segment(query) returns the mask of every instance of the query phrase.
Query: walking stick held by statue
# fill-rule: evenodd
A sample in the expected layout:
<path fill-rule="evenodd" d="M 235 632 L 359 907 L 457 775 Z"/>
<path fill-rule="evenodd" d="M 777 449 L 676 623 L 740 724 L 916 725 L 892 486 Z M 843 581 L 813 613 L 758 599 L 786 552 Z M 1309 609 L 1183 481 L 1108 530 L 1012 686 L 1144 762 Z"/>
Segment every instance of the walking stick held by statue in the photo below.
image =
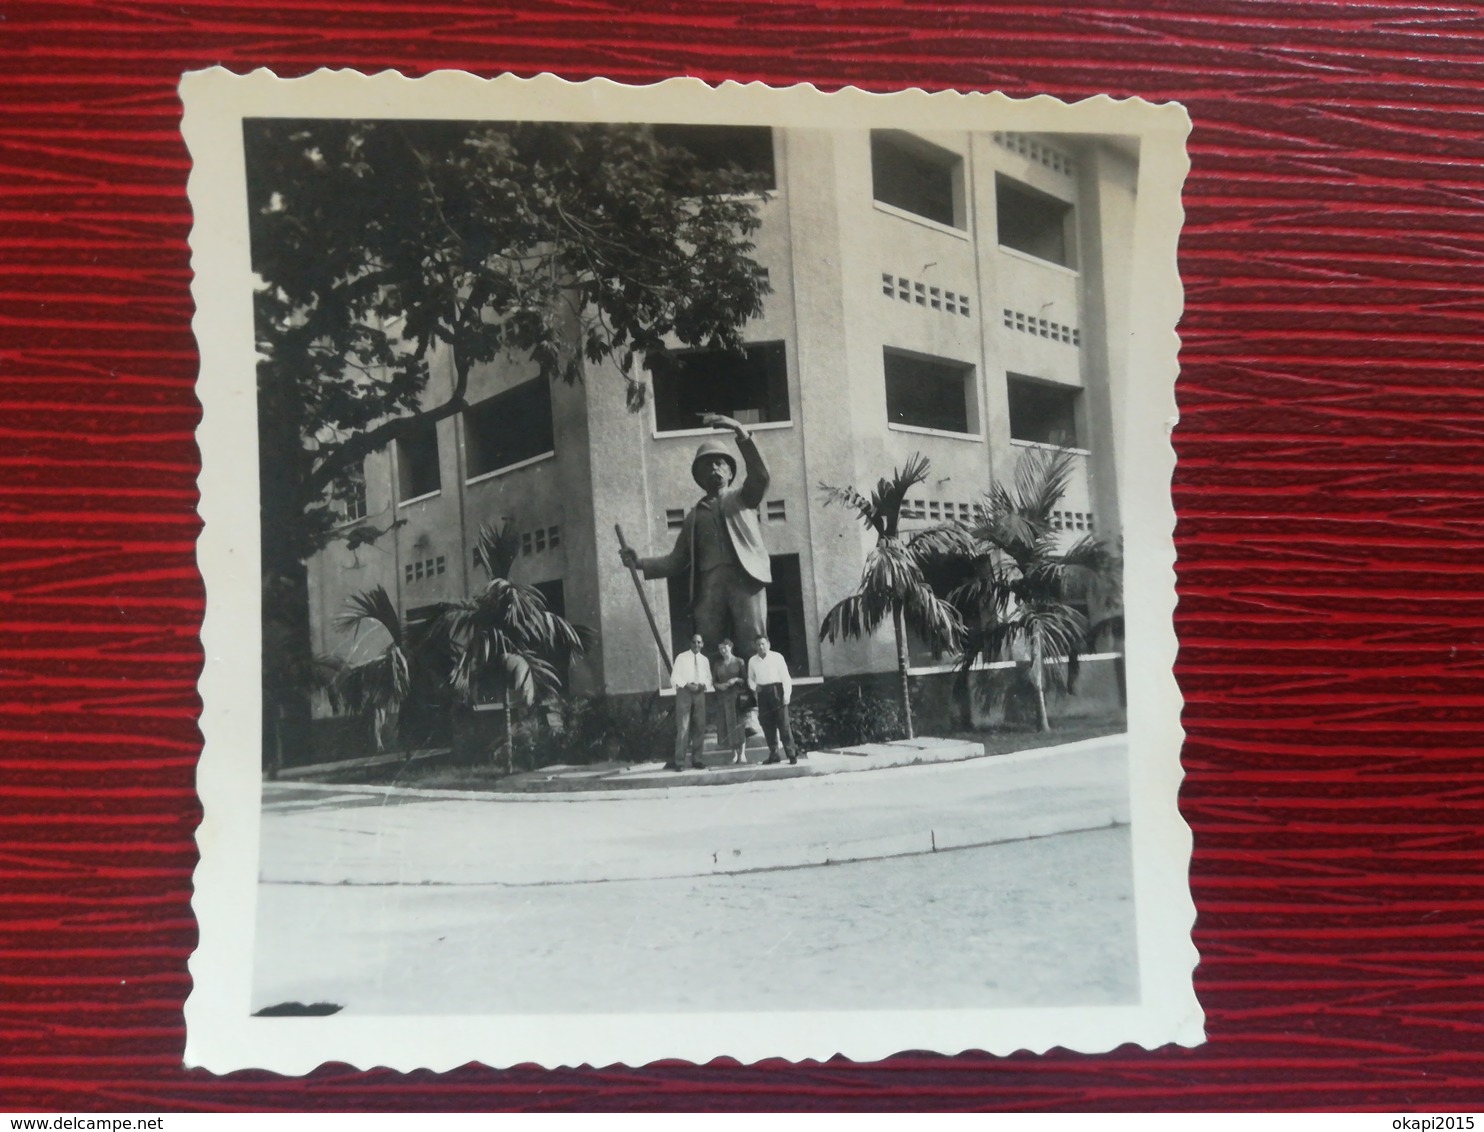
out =
<path fill-rule="evenodd" d="M 628 569 L 633 580 L 644 612 L 655 641 L 666 675 L 671 673 L 671 664 L 668 651 L 662 638 L 636 566 L 630 565 Z M 622 550 L 630 549 L 620 526 L 615 524 L 615 531 Z"/>

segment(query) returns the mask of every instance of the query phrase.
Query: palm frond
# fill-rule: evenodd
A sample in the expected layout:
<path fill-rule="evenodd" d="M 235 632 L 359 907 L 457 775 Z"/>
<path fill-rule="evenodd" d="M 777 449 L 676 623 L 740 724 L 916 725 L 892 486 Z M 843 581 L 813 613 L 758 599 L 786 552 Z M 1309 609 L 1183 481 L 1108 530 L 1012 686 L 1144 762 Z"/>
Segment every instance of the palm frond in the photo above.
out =
<path fill-rule="evenodd" d="M 876 513 L 873 501 L 868 499 L 853 487 L 836 487 L 820 482 L 818 489 L 824 497 L 824 506 L 837 504 L 855 511 L 860 519 L 869 526 L 876 526 Z"/>
<path fill-rule="evenodd" d="M 540 590 L 510 580 L 507 574 L 520 545 L 508 519 L 499 534 L 482 527 L 479 550 L 491 577 L 481 592 L 450 606 L 440 619 L 453 655 L 451 682 L 458 693 L 469 700 L 491 691 L 512 693 L 528 704 L 537 693 L 559 694 L 562 686 L 557 664 L 588 651 L 596 640 L 596 634 L 551 612 Z"/>
<path fill-rule="evenodd" d="M 481 524 L 475 550 L 475 558 L 491 580 L 508 579 L 511 569 L 520 552 L 520 537 L 513 518 L 506 516 L 498 530 L 488 524 Z"/>
<path fill-rule="evenodd" d="M 1119 610 L 1090 622 L 1086 639 L 1088 650 L 1095 650 L 1103 640 L 1118 641 L 1123 637 L 1125 630 L 1123 610 Z"/>
<path fill-rule="evenodd" d="M 437 602 L 425 607 L 426 618 L 409 624 L 406 631 L 406 648 L 413 666 L 434 673 L 447 674 L 451 667 L 455 650 L 449 631 L 449 614 L 456 604 L 452 602 Z"/>
<path fill-rule="evenodd" d="M 1025 627 L 1027 637 L 1039 637 L 1042 644 L 1042 657 L 1047 660 L 1078 655 L 1086 638 L 1088 624 L 1086 618 L 1076 609 L 1059 603 L 1036 606 L 1025 606 L 1019 612 L 1019 620 Z"/>
<path fill-rule="evenodd" d="M 936 595 L 929 586 L 924 583 L 907 592 L 903 607 L 907 622 L 918 634 L 940 650 L 956 650 L 959 646 L 964 627 L 958 612 L 950 603 Z"/>
<path fill-rule="evenodd" d="M 1043 523 L 1049 522 L 1051 514 L 1065 494 L 1075 465 L 1075 454 L 1065 451 L 1048 452 L 1044 449 L 1030 448 L 1022 450 L 1015 469 L 1013 495 L 1015 511 Z"/>
<path fill-rule="evenodd" d="M 959 523 L 948 523 L 912 532 L 906 539 L 906 545 L 916 559 L 924 564 L 937 559 L 973 559 L 981 553 L 983 548 L 974 536 L 970 527 Z"/>
<path fill-rule="evenodd" d="M 347 630 L 357 630 L 366 620 L 374 621 L 382 626 L 391 638 L 393 646 L 400 648 L 403 643 L 403 629 L 400 617 L 393 602 L 384 586 L 379 585 L 371 589 L 350 595 L 346 601 L 346 610 L 334 619 L 336 627 Z"/>
<path fill-rule="evenodd" d="M 1020 638 L 1021 626 L 1005 621 L 992 621 L 971 626 L 965 629 L 960 648 L 959 669 L 965 672 L 981 662 L 988 664 L 1009 659 L 1013 645 Z"/>
<path fill-rule="evenodd" d="M 882 539 L 868 552 L 858 589 L 864 593 L 876 594 L 889 601 L 903 600 L 910 590 L 925 583 L 922 568 L 908 546 L 896 539 Z"/>
<path fill-rule="evenodd" d="M 971 611 L 980 617 L 992 620 L 1003 620 L 1015 598 L 1015 587 L 1021 576 L 1018 565 L 1011 563 L 1001 563 L 989 555 L 975 561 L 973 577 L 948 592 L 947 599 L 958 609 L 966 613 Z"/>
<path fill-rule="evenodd" d="M 1060 555 L 1063 573 L 1063 585 L 1073 589 L 1087 599 L 1105 604 L 1116 603 L 1121 599 L 1121 563 L 1117 555 L 1105 539 L 1096 535 L 1086 535 Z"/>
<path fill-rule="evenodd" d="M 901 507 L 909 491 L 926 480 L 930 464 L 927 458 L 918 453 L 913 453 L 902 468 L 894 469 L 891 476 L 879 479 L 869 499 L 853 487 L 836 487 L 822 483 L 818 485 L 827 506 L 837 503 L 853 509 L 865 524 L 875 530 L 879 538 L 894 538 L 898 534 Z"/>
<path fill-rule="evenodd" d="M 930 466 L 929 460 L 920 453 L 913 453 L 902 468 L 894 469 L 891 477 L 879 479 L 872 496 L 873 508 L 883 524 L 877 527 L 879 533 L 886 537 L 895 537 L 898 533 L 901 507 L 908 492 L 926 480 Z"/>
<path fill-rule="evenodd" d="M 846 639 L 862 639 L 873 634 L 885 618 L 890 608 L 886 603 L 871 600 L 869 595 L 858 592 L 841 600 L 826 615 L 821 625 L 820 640 L 833 642 Z"/>
<path fill-rule="evenodd" d="M 561 692 L 561 679 L 555 667 L 546 659 L 533 652 L 509 653 L 503 660 L 504 667 L 511 680 L 513 688 L 528 705 L 541 693 L 555 695 Z"/>
<path fill-rule="evenodd" d="M 396 709 L 406 698 L 410 687 L 410 675 L 407 657 L 400 648 L 393 646 L 380 655 L 358 664 L 345 666 L 337 674 L 330 688 L 331 705 L 334 710 L 360 714 L 369 714 L 375 711 Z"/>
<path fill-rule="evenodd" d="M 331 693 L 336 679 L 346 666 L 346 662 L 341 657 L 330 655 L 316 655 L 310 658 L 303 674 L 303 687 L 305 691 L 313 692 L 323 690 Z"/>
<path fill-rule="evenodd" d="M 600 637 L 597 631 L 586 625 L 578 623 L 569 623 L 571 628 L 576 635 L 580 646 L 572 651 L 577 655 L 591 654 L 599 642 Z"/>

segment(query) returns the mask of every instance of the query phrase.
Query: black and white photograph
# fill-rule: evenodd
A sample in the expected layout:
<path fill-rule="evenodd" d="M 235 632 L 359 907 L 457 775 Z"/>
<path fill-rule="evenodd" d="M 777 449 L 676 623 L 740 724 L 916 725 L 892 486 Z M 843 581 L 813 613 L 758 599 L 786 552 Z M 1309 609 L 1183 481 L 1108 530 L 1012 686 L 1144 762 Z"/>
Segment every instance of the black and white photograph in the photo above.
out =
<path fill-rule="evenodd" d="M 200 560 L 207 587 L 195 989 L 187 1005 L 188 1063 L 305 1073 L 327 1060 L 399 1068 L 850 1056 L 1200 1043 L 1187 829 L 1181 818 L 1170 487 L 1181 293 L 1175 258 L 1188 121 L 1178 105 L 708 85 L 685 79 L 634 89 L 603 81 L 327 73 L 291 80 L 215 70 L 186 76 L 203 461 Z"/>

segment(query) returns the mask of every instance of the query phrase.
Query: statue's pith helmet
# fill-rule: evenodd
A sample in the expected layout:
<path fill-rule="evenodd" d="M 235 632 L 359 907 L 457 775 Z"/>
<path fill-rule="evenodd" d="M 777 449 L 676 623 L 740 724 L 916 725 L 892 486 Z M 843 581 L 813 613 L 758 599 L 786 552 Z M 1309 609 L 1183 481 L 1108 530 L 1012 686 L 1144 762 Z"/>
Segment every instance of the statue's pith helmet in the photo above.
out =
<path fill-rule="evenodd" d="M 714 456 L 719 455 L 726 459 L 730 468 L 732 478 L 735 479 L 737 469 L 736 460 L 724 442 L 714 439 L 703 442 L 698 448 L 692 461 L 692 477 L 702 487 L 706 486 L 701 479 L 699 465 L 702 460 Z"/>

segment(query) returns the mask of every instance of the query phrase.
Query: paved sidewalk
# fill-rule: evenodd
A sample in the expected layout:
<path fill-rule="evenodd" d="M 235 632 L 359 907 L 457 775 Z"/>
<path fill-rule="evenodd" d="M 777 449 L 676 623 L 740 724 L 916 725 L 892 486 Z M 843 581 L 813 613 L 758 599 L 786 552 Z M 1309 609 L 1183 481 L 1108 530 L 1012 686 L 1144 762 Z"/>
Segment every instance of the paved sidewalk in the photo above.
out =
<path fill-rule="evenodd" d="M 976 758 L 941 740 L 865 754 L 812 754 L 797 766 L 718 768 L 674 774 L 652 764 L 630 770 L 617 783 L 568 768 L 568 788 L 557 792 L 460 792 L 280 783 L 264 784 L 261 878 L 269 884 L 434 885 L 533 885 L 711 875 L 920 854 L 1128 823 L 1126 735 L 1117 735 L 1006 755 Z"/>

